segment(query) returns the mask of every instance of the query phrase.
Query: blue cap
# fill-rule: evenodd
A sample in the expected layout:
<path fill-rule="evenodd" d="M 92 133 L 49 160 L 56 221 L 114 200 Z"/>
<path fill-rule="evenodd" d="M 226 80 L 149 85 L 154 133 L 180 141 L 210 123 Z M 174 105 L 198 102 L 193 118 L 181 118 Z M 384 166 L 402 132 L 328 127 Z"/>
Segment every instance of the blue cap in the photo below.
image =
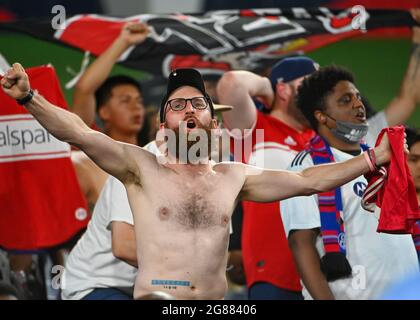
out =
<path fill-rule="evenodd" d="M 309 75 L 319 69 L 319 65 L 311 59 L 302 55 L 297 57 L 293 57 L 285 58 L 276 63 L 272 68 L 271 73 L 269 77 L 273 88 L 274 88 L 278 82 L 282 82 L 286 83 L 307 75 Z"/>

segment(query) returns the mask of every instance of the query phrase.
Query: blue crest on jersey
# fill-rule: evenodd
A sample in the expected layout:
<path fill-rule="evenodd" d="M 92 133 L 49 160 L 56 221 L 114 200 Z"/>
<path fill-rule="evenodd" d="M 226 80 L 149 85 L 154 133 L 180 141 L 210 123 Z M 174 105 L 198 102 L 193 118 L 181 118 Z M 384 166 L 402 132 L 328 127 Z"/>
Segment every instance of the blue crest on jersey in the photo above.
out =
<path fill-rule="evenodd" d="M 358 197 L 362 197 L 365 190 L 367 186 L 367 184 L 363 182 L 357 182 L 353 185 L 353 190 L 354 192 Z"/>

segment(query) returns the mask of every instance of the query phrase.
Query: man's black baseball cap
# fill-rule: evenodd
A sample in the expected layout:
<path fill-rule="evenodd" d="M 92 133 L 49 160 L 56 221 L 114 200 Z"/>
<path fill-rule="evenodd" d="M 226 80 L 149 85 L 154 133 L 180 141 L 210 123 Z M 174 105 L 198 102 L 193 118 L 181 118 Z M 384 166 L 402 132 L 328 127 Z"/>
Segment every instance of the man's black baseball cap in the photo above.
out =
<path fill-rule="evenodd" d="M 161 103 L 160 114 L 160 122 L 163 123 L 165 119 L 166 108 L 166 104 L 168 99 L 172 93 L 177 89 L 184 86 L 190 86 L 195 88 L 199 90 L 207 100 L 209 104 L 211 112 L 212 118 L 214 117 L 214 107 L 212 101 L 210 97 L 205 90 L 204 82 L 200 72 L 194 69 L 190 68 L 183 68 L 181 69 L 177 69 L 171 72 L 168 78 L 167 92 L 163 98 Z"/>

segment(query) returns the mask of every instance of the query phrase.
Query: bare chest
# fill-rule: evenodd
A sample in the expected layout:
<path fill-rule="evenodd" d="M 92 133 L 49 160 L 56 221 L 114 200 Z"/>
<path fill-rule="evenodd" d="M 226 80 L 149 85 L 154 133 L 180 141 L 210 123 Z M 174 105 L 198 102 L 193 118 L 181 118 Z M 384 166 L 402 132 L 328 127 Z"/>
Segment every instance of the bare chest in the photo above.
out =
<path fill-rule="evenodd" d="M 160 186 L 159 191 L 161 194 L 157 203 L 156 209 L 155 213 L 160 221 L 165 222 L 188 229 L 206 229 L 216 227 L 227 228 L 231 217 L 235 202 L 236 196 L 233 191 L 227 186 L 223 180 L 218 177 L 200 177 L 192 178 L 180 177 L 177 179 L 168 179 L 163 183 L 159 183 Z"/>

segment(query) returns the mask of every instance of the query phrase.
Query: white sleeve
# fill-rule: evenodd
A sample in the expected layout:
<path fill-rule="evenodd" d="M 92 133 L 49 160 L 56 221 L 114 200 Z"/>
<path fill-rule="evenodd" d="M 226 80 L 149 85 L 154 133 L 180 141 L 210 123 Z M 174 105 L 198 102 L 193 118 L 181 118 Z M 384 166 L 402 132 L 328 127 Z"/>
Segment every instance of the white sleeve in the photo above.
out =
<path fill-rule="evenodd" d="M 111 176 L 107 182 L 106 187 L 110 188 L 110 192 L 105 193 L 109 196 L 108 202 L 109 204 L 109 217 L 108 230 L 111 222 L 116 221 L 125 222 L 133 226 L 133 218 L 131 210 L 129 204 L 128 199 L 124 185 L 117 179 Z"/>
<path fill-rule="evenodd" d="M 286 235 L 289 236 L 290 231 L 295 230 L 302 230 L 318 228 L 321 226 L 317 195 L 313 195 L 311 196 L 300 196 L 287 199 L 280 202 L 280 211 Z M 297 155 L 288 169 L 291 171 L 301 171 L 308 167 L 313 166 L 312 160 L 309 154 L 304 155 L 307 152 L 302 152 Z"/>
<path fill-rule="evenodd" d="M 153 140 L 142 148 L 156 155 L 157 156 L 161 155 L 161 153 L 156 143 L 156 140 Z"/>
<path fill-rule="evenodd" d="M 114 221 L 118 221 L 127 223 L 131 225 L 134 225 L 132 212 L 131 212 L 125 187 L 119 180 L 112 176 L 111 175 L 103 189 L 108 188 L 107 192 L 105 192 L 106 200 L 108 204 L 109 209 L 109 220 L 107 228 L 110 229 L 110 224 Z M 159 155 L 160 153 L 155 141 L 153 140 L 144 147 L 144 149 L 155 154 L 155 155 Z"/>
<path fill-rule="evenodd" d="M 386 117 L 385 111 L 383 110 L 382 110 L 367 120 L 368 126 L 369 124 L 368 132 L 365 137 L 364 139 L 367 145 L 374 147 L 378 136 L 382 129 L 388 127 L 388 123 Z"/>

